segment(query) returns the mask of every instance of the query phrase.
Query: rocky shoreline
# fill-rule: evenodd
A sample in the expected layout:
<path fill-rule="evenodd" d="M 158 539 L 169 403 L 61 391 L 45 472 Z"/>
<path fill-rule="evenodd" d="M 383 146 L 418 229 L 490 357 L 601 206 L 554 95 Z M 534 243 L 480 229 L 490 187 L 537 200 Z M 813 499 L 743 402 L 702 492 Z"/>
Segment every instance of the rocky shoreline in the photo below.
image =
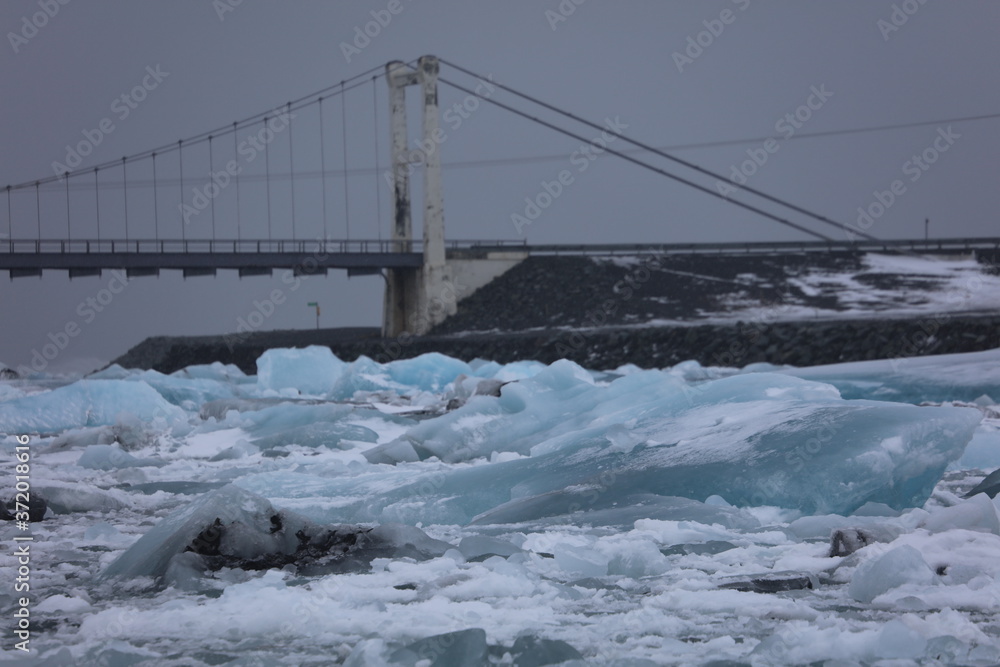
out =
<path fill-rule="evenodd" d="M 736 323 L 675 326 L 614 327 L 597 329 L 543 329 L 515 332 L 455 334 L 383 339 L 376 328 L 360 328 L 257 332 L 239 336 L 156 337 L 145 340 L 114 361 L 122 366 L 170 373 L 189 365 L 218 361 L 234 364 L 247 373 L 256 373 L 256 360 L 267 348 L 327 345 L 339 358 L 350 361 L 363 354 L 383 363 L 434 351 L 468 361 L 479 357 L 503 363 L 529 358 L 547 363 L 566 357 L 588 368 L 609 369 L 629 363 L 648 368 L 669 366 L 692 358 L 704 365 L 741 366 L 757 362 L 805 366 L 851 361 L 978 351 L 1000 347 L 1000 315 L 949 314 L 930 317 L 897 319 L 858 319 Z"/>

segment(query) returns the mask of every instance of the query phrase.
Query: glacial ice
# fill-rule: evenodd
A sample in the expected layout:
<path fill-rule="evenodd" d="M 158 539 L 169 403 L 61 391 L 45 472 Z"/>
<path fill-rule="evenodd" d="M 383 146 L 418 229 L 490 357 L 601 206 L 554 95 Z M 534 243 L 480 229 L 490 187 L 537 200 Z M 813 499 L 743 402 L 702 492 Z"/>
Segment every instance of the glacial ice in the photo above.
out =
<path fill-rule="evenodd" d="M 277 510 L 267 500 L 232 485 L 228 485 L 198 497 L 188 505 L 163 519 L 109 566 L 101 574 L 104 579 L 146 577 L 161 581 L 171 568 L 173 579 L 190 577 L 179 572 L 237 566 L 249 569 L 264 569 L 294 562 L 302 574 L 344 571 L 367 565 L 373 558 L 385 556 L 423 558 L 442 555 L 451 545 L 432 539 L 416 527 L 387 524 L 371 528 L 352 526 L 320 526 L 293 512 Z M 185 554 L 195 552 L 203 562 Z M 180 562 L 172 562 L 177 556 L 184 556 Z"/>
<path fill-rule="evenodd" d="M 981 352 L 854 362 L 781 370 L 779 372 L 805 379 L 832 384 L 848 399 L 859 398 L 912 403 L 958 401 L 971 403 L 984 396 L 1000 402 L 1000 349 Z"/>
<path fill-rule="evenodd" d="M 848 590 L 851 597 L 863 603 L 870 603 L 879 596 L 895 588 L 908 584 L 927 586 L 935 584 L 935 574 L 917 549 L 908 545 L 901 545 L 861 564 L 853 574 Z"/>
<path fill-rule="evenodd" d="M 148 458 L 140 459 L 130 454 L 117 445 L 96 444 L 88 446 L 78 460 L 76 465 L 85 468 L 108 471 L 123 468 L 133 468 L 151 466 L 161 466 L 166 464 L 163 460 Z"/>
<path fill-rule="evenodd" d="M 406 485 L 406 473 L 400 473 L 402 488 L 382 495 L 376 506 L 396 510 L 403 502 L 427 520 L 449 522 L 487 521 L 494 511 L 518 521 L 624 505 L 627 496 L 644 493 L 702 500 L 716 493 L 735 505 L 775 505 L 813 513 L 849 513 L 868 502 L 880 502 L 897 509 L 922 505 L 949 462 L 959 457 L 983 417 L 977 410 L 951 407 L 921 408 L 904 404 L 842 400 L 832 386 L 774 374 L 740 375 L 691 386 L 662 372 L 650 371 L 626 375 L 605 386 L 595 385 L 587 372 L 570 362 L 560 361 L 530 379 L 504 386 L 500 398 L 476 396 L 454 412 L 418 424 L 398 439 L 365 452 L 369 461 L 383 463 L 438 458 L 451 463 L 489 456 L 495 452 L 512 452 L 531 457 L 445 472 L 432 481 L 436 493 L 421 493 L 429 482 L 420 479 Z M 370 507 L 360 508 L 362 516 L 345 515 L 344 520 L 379 520 Z"/>
<path fill-rule="evenodd" d="M 251 384 L 255 382 L 255 378 L 247 375 L 237 366 L 233 364 L 224 364 L 220 362 L 214 362 L 210 364 L 188 366 L 171 374 L 172 377 L 213 380 L 233 384 Z"/>
<path fill-rule="evenodd" d="M 217 363 L 168 375 L 110 368 L 85 381 L 0 402 L 1 429 L 17 433 L 28 421 L 51 429 L 32 439 L 32 490 L 50 503 L 48 518 L 33 526 L 35 563 L 32 588 L 44 602 L 31 612 L 50 632 L 41 664 L 106 664 L 193 659 L 238 665 L 307 662 L 359 665 L 430 664 L 440 658 L 456 664 L 603 664 L 992 664 L 1000 661 L 993 620 L 1000 589 L 1000 502 L 973 488 L 983 472 L 941 473 L 975 459 L 989 464 L 998 423 L 989 354 L 978 384 L 967 357 L 925 360 L 891 377 L 875 367 L 822 369 L 825 377 L 796 377 L 814 370 L 767 367 L 724 369 L 685 363 L 659 372 L 627 367 L 599 373 L 571 364 L 461 362 L 434 355 L 384 365 L 363 357 L 347 364 L 320 352 L 314 365 L 299 351 L 272 351 L 270 378 L 249 376 Z M 3 405 L 21 404 L 10 431 Z M 957 368 L 956 395 L 949 395 L 948 366 Z M 11 458 L 13 438 L 7 437 L 0 456 Z M 155 581 L 160 592 L 133 597 Z M 979 408 L 948 406 L 958 398 Z M 0 554 L 0 573 L 14 563 Z"/>
<path fill-rule="evenodd" d="M 392 380 L 406 386 L 429 392 L 440 392 L 459 375 L 467 375 L 472 374 L 472 370 L 467 363 L 438 353 L 426 353 L 413 358 L 393 361 L 385 365 L 386 371 Z"/>
<path fill-rule="evenodd" d="M 0 432 L 9 434 L 28 433 L 57 434 L 70 429 L 115 424 L 124 413 L 146 422 L 161 420 L 168 426 L 186 420 L 186 414 L 182 409 L 168 402 L 154 389 L 144 382 L 123 380 L 80 380 L 69 385 L 0 403 Z"/>
<path fill-rule="evenodd" d="M 994 503 L 986 493 L 980 493 L 956 505 L 941 509 L 921 522 L 918 526 L 932 532 L 940 532 L 957 528 L 986 532 L 1000 536 L 1000 516 Z"/>
<path fill-rule="evenodd" d="M 297 393 L 321 396 L 329 394 L 346 364 L 335 356 L 328 347 L 314 345 L 305 348 L 297 349 L 272 349 L 265 351 L 257 361 L 258 374 L 257 378 L 258 386 L 264 390 L 271 390 L 280 393 L 290 389 Z"/>
<path fill-rule="evenodd" d="M 239 428 L 246 432 L 253 445 L 265 450 L 284 445 L 293 444 L 309 447 L 327 446 L 333 448 L 344 446 L 349 441 L 376 443 L 379 435 L 370 428 L 358 422 L 366 420 L 411 422 L 405 419 L 369 414 L 372 410 L 363 410 L 350 405 L 330 403 L 283 403 L 237 413 L 227 413 L 226 417 L 209 428 L 214 429 Z"/>

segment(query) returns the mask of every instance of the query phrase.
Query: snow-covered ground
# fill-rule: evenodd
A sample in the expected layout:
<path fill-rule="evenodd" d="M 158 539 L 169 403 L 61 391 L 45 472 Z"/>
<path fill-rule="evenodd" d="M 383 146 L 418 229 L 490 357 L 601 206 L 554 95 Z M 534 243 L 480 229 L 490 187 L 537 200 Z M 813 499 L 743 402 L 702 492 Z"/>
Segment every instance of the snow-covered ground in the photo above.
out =
<path fill-rule="evenodd" d="M 0 383 L 0 496 L 13 496 L 18 435 L 30 434 L 30 485 L 50 505 L 45 519 L 24 532 L 12 521 L 0 522 L 0 584 L 5 610 L 13 608 L 18 567 L 14 537 L 30 535 L 30 655 L 14 649 L 16 619 L 5 612 L 2 661 L 43 665 L 661 665 L 892 664 L 992 665 L 1000 662 L 1000 521 L 997 502 L 984 492 L 965 497 L 1000 461 L 1000 351 L 797 369 L 758 365 L 744 369 L 704 368 L 692 362 L 661 370 L 587 371 L 569 362 L 467 363 L 435 354 L 381 365 L 367 359 L 343 363 L 324 348 L 268 351 L 255 377 L 217 363 L 167 375 L 113 368 L 84 380 L 40 391 L 30 380 Z"/>
<path fill-rule="evenodd" d="M 785 275 L 779 279 L 775 275 L 739 274 L 730 284 L 731 293 L 723 295 L 713 307 L 700 313 L 699 321 L 723 322 L 735 319 L 750 321 L 783 321 L 809 319 L 940 316 L 945 313 L 968 313 L 995 312 L 1000 306 L 1000 276 L 970 256 L 958 257 L 895 255 L 869 253 L 862 256 L 859 267 L 785 267 Z M 777 286 L 778 281 L 783 291 L 779 302 L 762 304 L 758 293 Z M 679 324 L 673 320 L 655 319 L 652 324 Z M 712 276 L 702 276 L 703 280 L 712 280 Z"/>

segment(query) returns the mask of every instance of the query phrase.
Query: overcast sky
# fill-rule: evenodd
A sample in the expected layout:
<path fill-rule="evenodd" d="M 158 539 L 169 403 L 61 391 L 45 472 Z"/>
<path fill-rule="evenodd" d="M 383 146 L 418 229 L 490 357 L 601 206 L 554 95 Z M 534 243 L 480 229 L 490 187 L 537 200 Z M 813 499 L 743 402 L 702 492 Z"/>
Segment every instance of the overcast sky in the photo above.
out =
<path fill-rule="evenodd" d="M 84 168 L 191 136 L 267 110 L 393 60 L 435 54 L 599 122 L 615 118 L 625 134 L 727 175 L 742 171 L 750 185 L 849 224 L 897 182 L 897 193 L 884 214 L 866 224 L 868 233 L 885 238 L 922 237 L 929 217 L 931 236 L 997 236 L 999 120 L 945 121 L 1000 113 L 995 67 L 1000 60 L 1000 4 L 989 0 L 687 1 L 512 0 L 288 1 L 238 0 L 5 0 L 0 6 L 0 79 L 4 93 L 0 131 L 0 187 L 44 177 L 107 118 L 113 125 L 82 163 Z M 605 154 L 586 166 L 572 160 L 581 143 L 483 105 L 449 133 L 442 149 L 446 228 L 449 238 L 523 239 L 533 242 L 676 242 L 801 239 L 808 237 Z M 282 278 L 219 276 L 184 279 L 176 272 L 131 280 L 123 289 L 112 275 L 71 280 L 59 271 L 0 283 L 0 361 L 17 367 L 69 328 L 78 332 L 48 365 L 50 371 L 90 369 L 152 335 L 219 334 L 231 331 L 277 288 L 287 297 L 260 328 L 281 329 L 314 327 L 310 300 L 322 304 L 322 326 L 378 325 L 381 315 L 381 278 L 312 277 L 293 292 Z M 371 239 L 388 233 L 388 188 L 376 202 L 374 132 L 379 131 L 380 165 L 388 162 L 385 83 L 376 88 L 380 128 L 374 125 L 371 84 L 347 94 L 350 237 Z M 311 108 L 295 119 L 296 170 L 314 169 L 320 116 Z M 573 181 L 529 226 L 512 220 L 564 169 Z M 301 185 L 296 200 L 301 235 L 322 229 L 317 186 Z M 328 232 L 338 238 L 348 234 L 340 175 L 328 179 Z M 14 193 L 14 237 L 35 237 L 34 195 L 30 191 Z M 339 99 L 325 118 L 330 169 L 343 167 Z M 43 201 L 42 236 L 58 237 L 65 228 L 65 203 Z M 81 186 L 72 193 L 71 210 L 82 237 L 95 202 Z M 290 236 L 289 195 L 275 195 L 274 236 Z M 131 236 L 152 236 L 153 223 L 140 198 L 131 211 Z M 180 227 L 176 204 L 160 205 L 164 237 Z M 278 136 L 273 146 L 276 171 L 287 170 L 287 138 Z M 208 165 L 187 157 L 190 188 L 207 177 Z M 212 234 L 205 215 L 187 227 L 189 238 Z M 901 129 L 826 135 L 822 133 L 940 121 Z M 220 198 L 219 227 L 224 234 L 233 230 L 227 207 Z M 442 87 L 442 107 L 463 101 L 463 95 Z M 839 239 L 844 235 L 796 215 L 795 220 Z M 368 44 L 357 35 L 379 17 L 381 24 Z M 145 83 L 142 102 L 120 99 Z M 102 189 L 106 209 L 121 191 Z M 248 186 L 244 208 L 260 209 Z M 246 223 L 246 233 L 264 232 L 259 220 Z M 0 232 L 7 233 L 6 207 L 0 207 Z M 933 165 L 913 160 L 926 153 Z"/>

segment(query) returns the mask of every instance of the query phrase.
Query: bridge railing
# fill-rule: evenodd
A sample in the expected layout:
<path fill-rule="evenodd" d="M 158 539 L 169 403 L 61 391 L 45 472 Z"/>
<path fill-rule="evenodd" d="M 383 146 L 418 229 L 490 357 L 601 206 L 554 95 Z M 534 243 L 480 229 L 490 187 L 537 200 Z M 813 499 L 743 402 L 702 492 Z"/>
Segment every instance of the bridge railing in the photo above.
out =
<path fill-rule="evenodd" d="M 896 251 L 969 252 L 975 250 L 1000 250 L 1000 238 L 991 237 L 987 238 L 947 238 L 919 240 L 803 241 L 751 242 L 733 242 L 665 244 L 642 243 L 630 244 L 561 244 L 527 245 L 524 249 L 531 254 L 539 255 L 582 254 L 594 255 L 669 254 L 724 254 L 747 253 L 753 254 L 811 252 L 879 251 L 888 252 Z"/>
<path fill-rule="evenodd" d="M 229 254 L 257 254 L 268 253 L 291 254 L 367 254 L 418 253 L 423 251 L 423 241 L 418 239 L 407 241 L 376 239 L 345 240 L 339 239 L 294 240 L 280 239 L 217 239 L 213 240 L 113 239 L 50 240 L 44 239 L 2 239 L 0 243 L 0 252 L 22 254 L 185 254 L 206 253 Z M 448 249 L 464 249 L 480 247 L 524 247 L 525 241 L 493 240 L 452 240 L 445 243 Z"/>

